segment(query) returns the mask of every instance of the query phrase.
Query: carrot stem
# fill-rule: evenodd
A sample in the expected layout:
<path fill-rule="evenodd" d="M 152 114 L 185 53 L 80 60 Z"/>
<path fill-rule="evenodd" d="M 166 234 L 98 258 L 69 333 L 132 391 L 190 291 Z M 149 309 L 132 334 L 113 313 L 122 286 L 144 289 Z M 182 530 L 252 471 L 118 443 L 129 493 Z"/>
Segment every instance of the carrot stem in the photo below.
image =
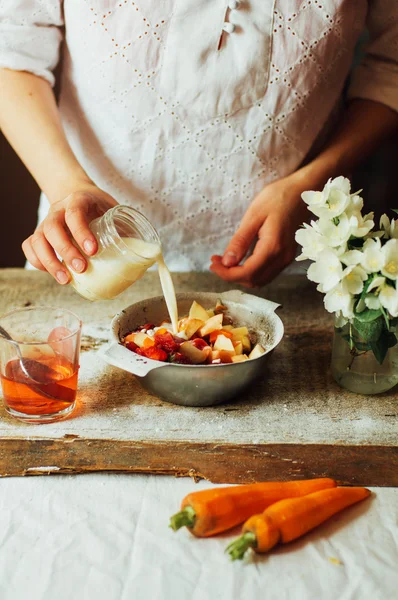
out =
<path fill-rule="evenodd" d="M 193 508 L 189 506 L 187 506 L 182 510 L 170 517 L 170 526 L 175 532 L 179 529 L 184 526 L 189 527 L 193 527 L 195 523 L 196 518 L 196 514 Z"/>
<path fill-rule="evenodd" d="M 247 550 L 256 546 L 256 535 L 251 532 L 246 532 L 227 546 L 226 550 L 230 555 L 232 561 L 237 559 L 242 560 Z"/>

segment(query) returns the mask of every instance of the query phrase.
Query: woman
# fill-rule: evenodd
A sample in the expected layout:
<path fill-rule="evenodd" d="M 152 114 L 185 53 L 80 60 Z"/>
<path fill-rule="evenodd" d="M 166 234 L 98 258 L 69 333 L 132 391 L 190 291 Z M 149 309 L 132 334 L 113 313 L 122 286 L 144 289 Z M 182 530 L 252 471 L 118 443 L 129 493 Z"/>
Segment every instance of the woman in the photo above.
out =
<path fill-rule="evenodd" d="M 84 255 L 71 243 L 70 233 L 86 256 L 96 253 L 96 243 L 87 222 L 117 203 L 130 204 L 143 212 L 158 230 L 166 251 L 166 261 L 172 270 L 202 270 L 208 268 L 227 281 L 253 286 L 268 282 L 293 260 L 295 253 L 294 232 L 307 216 L 300 194 L 306 189 L 320 189 L 329 177 L 348 173 L 398 126 L 398 6 L 396 0 L 162 0 L 0 0 L 0 121 L 3 131 L 42 189 L 38 229 L 22 244 L 29 263 L 52 274 L 63 285 L 70 279 L 58 256 L 77 273 L 87 267 Z M 341 93 L 351 65 L 354 47 L 367 21 L 371 39 L 366 56 L 355 72 L 348 91 L 348 107 L 341 107 Z M 65 39 L 59 109 L 52 93 L 53 71 L 59 59 L 60 40 Z"/>

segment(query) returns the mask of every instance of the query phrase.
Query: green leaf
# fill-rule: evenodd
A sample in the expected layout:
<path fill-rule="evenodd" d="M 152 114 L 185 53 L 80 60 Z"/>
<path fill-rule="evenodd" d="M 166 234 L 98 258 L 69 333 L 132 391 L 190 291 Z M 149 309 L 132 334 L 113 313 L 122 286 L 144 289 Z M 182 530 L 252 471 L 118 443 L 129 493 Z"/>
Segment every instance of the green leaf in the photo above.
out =
<path fill-rule="evenodd" d="M 334 217 L 332 220 L 335 226 L 338 226 L 339 225 L 340 221 L 339 217 Z"/>
<path fill-rule="evenodd" d="M 393 212 L 397 214 L 398 214 L 398 209 L 391 209 L 392 211 Z"/>
<path fill-rule="evenodd" d="M 390 332 L 384 331 L 378 340 L 370 342 L 370 345 L 376 359 L 380 364 L 382 364 L 387 354 L 389 348 L 393 347 L 397 344 L 397 340 L 396 335 Z"/>
<path fill-rule="evenodd" d="M 376 342 L 380 337 L 383 331 L 384 327 L 384 321 L 382 315 L 377 318 L 369 322 L 365 322 L 359 321 L 357 317 L 354 318 L 353 325 L 354 328 L 360 336 L 365 342 Z"/>
<path fill-rule="evenodd" d="M 371 309 L 367 309 L 359 313 L 355 313 L 355 318 L 359 321 L 363 323 L 368 323 L 375 320 L 381 316 L 383 312 L 379 309 L 375 310 Z"/>

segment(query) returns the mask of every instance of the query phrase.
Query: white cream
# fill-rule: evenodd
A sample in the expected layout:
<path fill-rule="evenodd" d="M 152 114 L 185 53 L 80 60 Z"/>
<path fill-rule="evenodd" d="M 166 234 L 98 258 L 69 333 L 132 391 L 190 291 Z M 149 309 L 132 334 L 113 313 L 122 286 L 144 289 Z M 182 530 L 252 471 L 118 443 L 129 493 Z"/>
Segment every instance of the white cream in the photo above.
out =
<path fill-rule="evenodd" d="M 106 248 L 88 260 L 88 267 L 84 273 L 71 272 L 73 286 L 79 294 L 89 300 L 111 299 L 117 296 L 145 274 L 148 268 L 157 262 L 160 280 L 174 333 L 177 334 L 178 314 L 177 305 L 174 287 L 170 273 L 164 261 L 161 249 L 157 244 L 146 242 L 140 239 L 123 237 L 122 240 L 126 247 L 126 251 L 122 252 L 115 248 Z M 138 255 L 135 261 L 132 256 L 131 251 Z"/>

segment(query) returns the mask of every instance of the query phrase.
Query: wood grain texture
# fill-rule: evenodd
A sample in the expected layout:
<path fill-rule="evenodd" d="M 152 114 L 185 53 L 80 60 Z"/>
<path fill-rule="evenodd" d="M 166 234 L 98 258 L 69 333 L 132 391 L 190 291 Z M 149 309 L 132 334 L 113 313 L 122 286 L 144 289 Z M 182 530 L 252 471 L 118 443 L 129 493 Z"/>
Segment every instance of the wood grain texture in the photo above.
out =
<path fill-rule="evenodd" d="M 350 446 L 279 444 L 266 444 L 247 445 L 196 443 L 172 441 L 168 442 L 144 442 L 86 439 L 71 436 L 60 440 L 46 439 L 0 439 L 0 471 L 3 476 L 15 476 L 112 471 L 127 473 L 150 473 L 192 477 L 196 479 L 206 479 L 215 483 L 244 483 L 267 480 L 283 480 L 306 479 L 318 477 L 331 477 L 343 484 L 369 486 L 398 486 L 398 449 L 379 446 L 368 446 L 365 453 L 362 447 Z"/>
<path fill-rule="evenodd" d="M 95 351 L 109 340 L 109 322 L 116 312 L 136 301 L 160 294 L 160 287 L 156 273 L 149 273 L 116 300 L 92 304 L 82 299 L 70 289 L 59 286 L 46 274 L 13 269 L 0 271 L 0 314 L 20 306 L 41 304 L 63 306 L 76 312 L 84 320 L 78 406 L 72 417 L 58 423 L 43 425 L 26 425 L 11 418 L 0 408 L 0 476 L 51 473 L 102 471 L 173 473 L 180 476 L 204 477 L 216 482 L 241 482 L 259 479 L 285 479 L 318 476 L 331 476 L 345 482 L 359 485 L 398 485 L 398 404 L 396 391 L 376 396 L 362 396 L 345 392 L 333 382 L 329 370 L 332 335 L 332 319 L 323 308 L 322 297 L 302 275 L 285 275 L 255 293 L 284 305 L 279 313 L 285 325 L 285 339 L 272 355 L 263 379 L 252 385 L 244 396 L 230 403 L 204 409 L 178 407 L 161 401 L 144 390 L 137 378 L 101 363 Z M 175 275 L 175 284 L 178 291 L 227 291 L 229 286 L 211 274 L 185 274 Z"/>

